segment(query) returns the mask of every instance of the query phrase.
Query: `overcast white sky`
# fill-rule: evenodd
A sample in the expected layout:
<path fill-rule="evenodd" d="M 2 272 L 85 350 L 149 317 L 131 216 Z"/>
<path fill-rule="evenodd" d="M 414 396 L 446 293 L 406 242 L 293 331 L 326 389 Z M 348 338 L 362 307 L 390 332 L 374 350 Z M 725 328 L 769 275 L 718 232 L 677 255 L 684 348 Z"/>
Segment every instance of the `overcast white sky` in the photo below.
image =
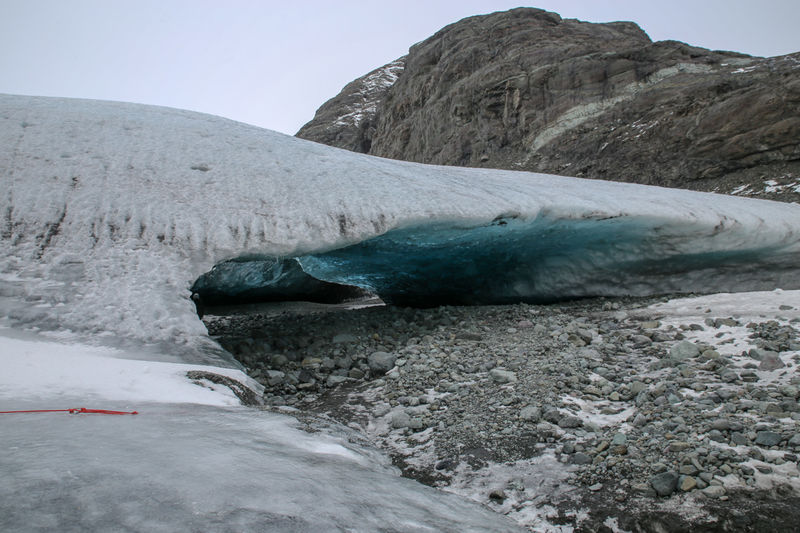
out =
<path fill-rule="evenodd" d="M 108 99 L 162 105 L 206 112 L 292 134 L 313 117 L 317 108 L 350 81 L 406 53 L 409 46 L 428 37 L 442 27 L 467 16 L 509 9 L 520 3 L 496 0 L 350 0 L 277 2 L 265 0 L 0 0 L 0 93 Z M 709 48 L 733 50 L 766 57 L 800 51 L 800 0 L 630 0 L 541 0 L 531 5 L 554 11 L 565 17 L 593 21 L 633 20 L 655 40 L 674 39 Z"/>

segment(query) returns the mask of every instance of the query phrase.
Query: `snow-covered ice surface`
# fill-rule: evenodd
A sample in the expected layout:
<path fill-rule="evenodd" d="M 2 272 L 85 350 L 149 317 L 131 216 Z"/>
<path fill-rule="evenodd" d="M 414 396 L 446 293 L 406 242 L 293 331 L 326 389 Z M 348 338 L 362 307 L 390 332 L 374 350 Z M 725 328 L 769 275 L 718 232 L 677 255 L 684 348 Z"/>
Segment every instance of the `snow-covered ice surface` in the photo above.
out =
<path fill-rule="evenodd" d="M 545 452 L 537 457 L 510 463 L 492 463 L 475 471 L 466 464 L 459 465 L 452 483 L 443 490 L 481 501 L 493 490 L 504 490 L 505 497 L 502 502 L 494 502 L 492 506 L 496 511 L 509 517 L 533 531 L 541 531 L 551 533 L 568 533 L 574 529 L 569 526 L 560 526 L 551 522 L 558 516 L 558 511 L 551 506 L 549 502 L 562 497 L 575 488 L 566 482 L 572 468 L 558 461 L 552 452 Z"/>
<path fill-rule="evenodd" d="M 754 360 L 747 355 L 747 351 L 759 347 L 752 330 L 747 327 L 748 323 L 774 322 L 777 327 L 795 327 L 800 319 L 800 290 L 777 290 L 742 293 L 725 293 L 674 299 L 650 306 L 640 312 L 647 315 L 660 317 L 660 329 L 681 328 L 687 340 L 702 345 L 707 345 L 730 359 L 732 368 L 739 370 L 747 369 L 758 377 L 757 386 L 762 389 L 788 386 L 797 375 L 796 371 L 800 350 L 784 350 L 775 354 L 785 366 L 772 370 L 762 369 L 753 364 Z M 800 493 L 800 476 L 795 463 L 788 463 L 782 467 L 756 459 L 745 462 L 755 470 L 756 488 L 771 489 L 780 485 L 791 487 L 796 493 Z M 735 325 L 686 329 L 687 324 L 707 325 L 706 320 L 716 317 L 733 318 Z M 734 475 L 723 481 L 727 488 L 740 488 L 740 482 Z M 764 449 L 764 455 L 783 456 L 784 452 Z M 795 427 L 784 418 L 781 422 L 788 431 L 794 431 Z M 732 448 L 727 444 L 710 441 L 711 446 L 719 448 Z M 767 467 L 766 473 L 759 472 L 758 467 Z M 752 417 L 753 424 L 758 422 L 758 418 Z M 740 446 L 739 451 L 747 449 Z M 687 395 L 692 391 L 684 390 Z"/>
<path fill-rule="evenodd" d="M 754 360 L 746 354 L 758 346 L 754 339 L 753 330 L 746 326 L 751 323 L 761 323 L 773 321 L 777 327 L 795 326 L 800 319 L 800 291 L 776 289 L 772 291 L 741 293 L 725 293 L 686 298 L 680 298 L 651 306 L 649 311 L 664 315 L 660 328 L 679 327 L 689 324 L 704 324 L 705 320 L 714 317 L 729 317 L 735 320 L 735 325 L 725 325 L 685 331 L 684 335 L 689 341 L 710 346 L 719 353 L 730 357 L 733 367 L 740 370 L 746 368 L 758 376 L 759 387 L 770 385 L 786 386 L 796 374 L 789 370 L 800 355 L 800 350 L 784 350 L 775 354 L 785 366 L 771 371 L 754 367 Z"/>
<path fill-rule="evenodd" d="M 776 289 L 772 291 L 764 291 L 741 293 L 722 293 L 671 299 L 666 302 L 652 305 L 648 309 L 665 315 L 664 321 L 670 320 L 673 324 L 687 323 L 693 321 L 701 322 L 710 316 L 738 316 L 742 321 L 769 318 L 774 318 L 778 315 L 789 321 L 796 318 L 800 318 L 800 291 Z M 694 335 L 702 332 L 693 332 Z"/>
<path fill-rule="evenodd" d="M 738 325 L 720 325 L 719 327 L 685 331 L 684 334 L 688 340 L 712 346 L 721 354 L 735 356 L 756 347 L 750 336 L 753 332 L 746 327 L 747 323 L 774 320 L 782 326 L 793 325 L 792 321 L 800 320 L 800 291 L 777 289 L 773 291 L 765 291 L 742 293 L 723 293 L 675 299 L 648 307 L 648 311 L 664 316 L 661 320 L 662 328 L 675 327 L 693 323 L 702 325 L 707 318 L 728 317 L 735 319 Z M 790 350 L 780 354 L 783 359 L 788 359 L 794 354 Z M 767 373 L 758 370 L 760 375 L 767 377 Z"/>
<path fill-rule="evenodd" d="M 248 409 L 178 404 L 157 404 L 141 409 L 139 416 L 70 415 L 61 413 L 4 415 L 0 434 L 2 479 L 0 483 L 0 531 L 165 531 L 364 532 L 517 531 L 506 519 L 459 498 L 397 476 L 381 457 L 348 444 L 345 437 L 303 433 L 292 418 Z M 126 407 L 112 402 L 106 408 Z"/>
<path fill-rule="evenodd" d="M 241 401 L 226 387 L 216 387 L 209 383 L 208 388 L 196 386 L 185 377 L 190 370 L 201 370 L 227 376 L 245 383 L 254 390 L 262 389 L 260 385 L 237 369 L 146 360 L 139 354 L 106 347 L 61 342 L 24 332 L 0 329 L 0 402 L 15 403 L 69 397 L 82 403 L 110 400 L 139 403 L 146 402 L 178 402 L 238 406 Z"/>
<path fill-rule="evenodd" d="M 137 356 L 109 348 L 54 341 L 26 332 L 0 328 L 0 411 L 45 409 L 96 408 L 139 412 L 136 416 L 52 413 L 0 414 L 0 531 L 213 531 L 318 532 L 517 531 L 509 521 L 480 506 L 404 479 L 379 452 L 353 443 L 344 427 L 309 434 L 291 417 L 240 406 L 234 394 L 211 383 L 194 384 L 184 377 L 188 370 L 203 369 L 246 381 L 246 376 L 233 369 L 131 359 Z"/>
<path fill-rule="evenodd" d="M 397 300 L 440 295 L 444 300 L 473 287 L 480 300 L 659 292 L 678 290 L 723 290 L 748 285 L 750 289 L 800 286 L 800 206 L 669 189 L 505 171 L 429 166 L 381 159 L 340 150 L 212 116 L 166 108 L 109 102 L 0 95 L 0 234 L 5 252 L 0 257 L 0 312 L 15 325 L 79 332 L 92 339 L 144 341 L 189 360 L 221 364 L 223 356 L 197 319 L 188 292 L 195 279 L 221 261 L 237 257 L 300 257 L 308 273 L 327 280 L 360 284 Z"/>

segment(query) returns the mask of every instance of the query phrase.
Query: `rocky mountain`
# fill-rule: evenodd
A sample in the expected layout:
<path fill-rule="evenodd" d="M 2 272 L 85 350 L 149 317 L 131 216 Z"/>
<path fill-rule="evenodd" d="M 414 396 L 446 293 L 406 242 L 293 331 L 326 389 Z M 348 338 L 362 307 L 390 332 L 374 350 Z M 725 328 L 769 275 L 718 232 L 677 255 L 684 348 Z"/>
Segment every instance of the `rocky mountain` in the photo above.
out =
<path fill-rule="evenodd" d="M 321 106 L 317 112 L 314 119 L 302 128 L 299 137 L 361 153 L 370 153 L 371 141 L 377 126 L 377 112 L 378 106 L 405 68 L 405 56 L 373 71 L 349 84 L 336 96 Z"/>
<path fill-rule="evenodd" d="M 297 132 L 299 137 L 378 156 L 435 164 L 512 169 L 739 194 L 789 201 L 800 201 L 800 53 L 762 59 L 734 52 L 712 51 L 673 41 L 654 42 L 632 22 L 587 23 L 537 9 L 523 8 L 468 18 L 447 26 L 426 40 L 411 47 L 409 54 L 354 81 L 319 109 L 314 119 Z"/>

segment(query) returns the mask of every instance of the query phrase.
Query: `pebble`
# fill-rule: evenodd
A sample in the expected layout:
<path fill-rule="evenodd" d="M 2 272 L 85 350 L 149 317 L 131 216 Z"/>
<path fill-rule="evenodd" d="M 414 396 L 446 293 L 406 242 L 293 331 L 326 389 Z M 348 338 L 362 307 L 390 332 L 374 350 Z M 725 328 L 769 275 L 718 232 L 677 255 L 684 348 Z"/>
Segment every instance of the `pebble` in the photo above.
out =
<path fill-rule="evenodd" d="M 637 395 L 643 391 L 647 389 L 647 385 L 640 381 L 636 380 L 631 383 L 629 388 L 632 395 Z"/>
<path fill-rule="evenodd" d="M 717 419 L 711 422 L 711 427 L 714 429 L 720 431 L 727 431 L 731 429 L 731 422 L 727 419 Z"/>
<path fill-rule="evenodd" d="M 582 452 L 575 452 L 571 457 L 570 461 L 574 464 L 578 465 L 582 465 L 591 464 L 593 461 L 592 457 Z"/>
<path fill-rule="evenodd" d="M 626 434 L 622 433 L 616 433 L 612 439 L 611 444 L 614 445 L 621 445 L 626 444 L 627 440 Z"/>
<path fill-rule="evenodd" d="M 784 368 L 786 366 L 777 353 L 768 351 L 761 351 L 761 362 L 758 367 L 759 370 L 765 371 L 769 371 L 776 370 L 780 368 Z"/>
<path fill-rule="evenodd" d="M 500 502 L 502 502 L 508 497 L 503 489 L 495 489 L 491 491 L 489 495 L 489 499 Z"/>
<path fill-rule="evenodd" d="M 710 485 L 702 490 L 703 494 L 711 498 L 720 498 L 724 496 L 727 492 L 725 488 L 721 485 Z"/>
<path fill-rule="evenodd" d="M 330 375 L 326 381 L 326 385 L 331 388 L 335 387 L 343 383 L 347 382 L 349 378 L 344 376 L 334 375 Z"/>
<path fill-rule="evenodd" d="M 496 368 L 493 368 L 489 373 L 490 378 L 495 382 L 500 384 L 513 383 L 517 381 L 517 377 L 514 372 Z"/>
<path fill-rule="evenodd" d="M 668 446 L 669 451 L 674 452 L 679 452 L 684 451 L 691 448 L 691 444 L 687 442 L 679 441 L 671 441 Z"/>
<path fill-rule="evenodd" d="M 538 422 L 541 418 L 542 415 L 541 410 L 538 406 L 525 406 L 520 412 L 520 418 L 527 421 Z"/>
<path fill-rule="evenodd" d="M 410 427 L 411 423 L 411 417 L 406 413 L 402 411 L 399 411 L 392 414 L 391 419 L 391 426 L 397 429 Z"/>
<path fill-rule="evenodd" d="M 562 428 L 577 428 L 582 427 L 583 423 L 581 419 L 575 416 L 567 416 L 562 418 L 558 422 L 558 426 Z"/>
<path fill-rule="evenodd" d="M 271 386 L 275 386 L 283 382 L 286 376 L 285 372 L 274 370 L 266 370 L 267 381 L 267 385 Z"/>
<path fill-rule="evenodd" d="M 688 492 L 694 490 L 697 486 L 697 481 L 694 477 L 690 475 L 685 475 L 687 476 L 683 476 L 679 486 L 680 490 L 684 492 Z"/>

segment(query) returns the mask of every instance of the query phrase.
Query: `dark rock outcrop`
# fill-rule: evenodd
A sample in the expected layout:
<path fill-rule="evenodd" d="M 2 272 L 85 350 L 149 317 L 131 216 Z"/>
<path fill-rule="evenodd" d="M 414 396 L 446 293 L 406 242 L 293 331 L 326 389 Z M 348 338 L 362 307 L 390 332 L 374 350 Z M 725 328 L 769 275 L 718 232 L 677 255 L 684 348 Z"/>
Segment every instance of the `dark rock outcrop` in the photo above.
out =
<path fill-rule="evenodd" d="M 405 56 L 371 72 L 347 85 L 338 95 L 321 106 L 314 119 L 303 127 L 298 133 L 299 137 L 361 153 L 368 153 L 371 148 L 371 141 L 377 125 L 377 109 L 404 68 Z"/>
<path fill-rule="evenodd" d="M 653 42 L 634 22 L 586 23 L 533 8 L 520 9 L 467 18 L 447 27 L 411 48 L 408 55 L 349 84 L 341 94 L 322 106 L 313 120 L 297 133 L 300 137 L 378 156 L 436 164 L 512 169 L 749 195 L 791 201 L 800 201 L 800 53 L 771 58 L 758 58 L 732 52 L 712 51 L 673 41 Z"/>

